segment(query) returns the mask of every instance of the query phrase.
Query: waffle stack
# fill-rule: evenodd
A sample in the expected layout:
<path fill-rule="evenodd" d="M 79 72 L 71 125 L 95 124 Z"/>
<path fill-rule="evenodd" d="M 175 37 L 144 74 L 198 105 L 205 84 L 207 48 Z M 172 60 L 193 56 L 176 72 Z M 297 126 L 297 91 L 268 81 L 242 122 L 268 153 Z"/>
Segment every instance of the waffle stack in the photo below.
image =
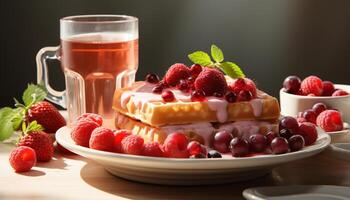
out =
<path fill-rule="evenodd" d="M 175 88 L 168 88 L 175 96 L 176 101 L 168 102 L 164 102 L 161 95 L 152 93 L 155 84 L 144 81 L 134 83 L 131 87 L 115 90 L 113 107 L 116 112 L 115 121 L 116 128 L 132 130 L 133 133 L 142 136 L 146 142 L 151 141 L 156 141 L 162 144 L 168 135 L 174 132 L 180 132 L 185 134 L 189 137 L 206 145 L 210 145 L 214 133 L 224 130 L 228 131 L 237 136 L 248 137 L 252 134 L 258 133 L 265 134 L 271 130 L 276 132 L 277 126 L 277 121 L 280 114 L 279 105 L 277 99 L 263 92 L 258 90 L 256 98 L 248 101 L 229 103 L 225 99 L 211 96 L 202 101 L 191 101 L 191 94 L 179 90 Z"/>

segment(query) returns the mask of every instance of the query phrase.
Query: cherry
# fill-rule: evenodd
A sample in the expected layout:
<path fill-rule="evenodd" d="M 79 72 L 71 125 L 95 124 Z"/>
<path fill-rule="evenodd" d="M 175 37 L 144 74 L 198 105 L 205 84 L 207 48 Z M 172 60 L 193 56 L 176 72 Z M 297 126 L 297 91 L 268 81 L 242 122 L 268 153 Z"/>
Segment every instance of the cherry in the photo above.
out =
<path fill-rule="evenodd" d="M 332 95 L 335 90 L 335 88 L 333 83 L 329 81 L 324 81 L 322 82 L 323 86 L 323 89 L 322 96 L 332 96 Z"/>
<path fill-rule="evenodd" d="M 282 118 L 279 123 L 279 130 L 286 129 L 287 129 L 293 134 L 297 132 L 298 132 L 298 125 L 299 127 L 297 120 L 295 118 L 288 116 L 286 116 Z"/>
<path fill-rule="evenodd" d="M 327 110 L 327 106 L 323 103 L 317 103 L 313 105 L 312 109 L 315 113 L 317 116 L 322 112 L 326 110 Z"/>
<path fill-rule="evenodd" d="M 194 101 L 204 101 L 205 99 L 205 95 L 203 91 L 201 90 L 196 90 L 192 92 L 191 96 L 191 100 Z"/>
<path fill-rule="evenodd" d="M 253 96 L 251 92 L 247 90 L 242 90 L 238 93 L 237 100 L 237 101 L 241 102 L 242 101 L 250 101 L 253 97 Z"/>
<path fill-rule="evenodd" d="M 202 66 L 198 64 L 193 64 L 190 69 L 191 74 L 193 77 L 197 77 L 202 70 Z"/>
<path fill-rule="evenodd" d="M 162 84 L 157 84 L 152 90 L 153 93 L 157 94 L 161 94 L 164 88 Z"/>
<path fill-rule="evenodd" d="M 317 114 L 313 111 L 315 110 L 309 109 L 303 112 L 303 118 L 307 119 L 305 120 L 307 121 L 315 124 L 316 122 Z"/>
<path fill-rule="evenodd" d="M 304 138 L 305 142 L 305 145 L 310 145 L 314 143 L 317 139 L 318 135 L 317 133 L 316 126 L 313 124 L 309 122 L 305 122 L 300 124 L 299 128 L 300 132 L 299 130 L 300 135 Z"/>
<path fill-rule="evenodd" d="M 213 96 L 218 97 L 220 98 L 224 96 L 222 93 L 218 92 L 214 92 L 213 95 Z"/>
<path fill-rule="evenodd" d="M 267 144 L 271 144 L 272 140 L 277 137 L 278 137 L 278 134 L 273 131 L 269 131 L 266 135 L 267 140 Z"/>
<path fill-rule="evenodd" d="M 197 141 L 192 141 L 188 143 L 187 147 L 187 151 L 188 151 L 190 155 L 195 155 L 201 153 L 202 153 L 202 148 L 201 144 Z"/>
<path fill-rule="evenodd" d="M 210 150 L 207 155 L 208 158 L 222 158 L 222 156 L 218 151 L 214 150 Z"/>
<path fill-rule="evenodd" d="M 289 130 L 290 129 L 281 129 L 279 133 L 280 137 L 282 137 L 288 139 L 293 135 Z"/>
<path fill-rule="evenodd" d="M 271 149 L 273 154 L 283 154 L 289 152 L 289 147 L 288 142 L 285 138 L 281 137 L 276 137 L 276 138 L 272 140 L 271 145 Z"/>
<path fill-rule="evenodd" d="M 214 136 L 213 145 L 214 149 L 222 153 L 225 153 L 229 151 L 229 147 L 230 141 L 231 141 L 233 137 L 229 132 L 225 131 L 219 131 L 221 132 L 217 132 Z"/>
<path fill-rule="evenodd" d="M 227 102 L 232 103 L 236 102 L 237 97 L 235 93 L 230 91 L 231 92 L 226 93 L 225 98 Z"/>
<path fill-rule="evenodd" d="M 167 91 L 163 91 L 161 94 L 162 97 L 165 102 L 171 102 L 175 100 L 175 96 L 174 96 L 173 92 L 172 92 L 168 90 Z"/>
<path fill-rule="evenodd" d="M 283 85 L 284 88 L 287 93 L 296 94 L 297 94 L 300 89 L 301 81 L 299 77 L 295 76 L 289 76 L 284 80 Z"/>
<path fill-rule="evenodd" d="M 178 89 L 184 92 L 188 92 L 190 89 L 190 87 L 186 80 L 180 80 L 178 86 L 177 84 L 177 89 Z"/>
<path fill-rule="evenodd" d="M 155 74 L 147 74 L 145 80 L 150 83 L 153 83 L 154 84 L 159 82 L 159 77 Z"/>
<path fill-rule="evenodd" d="M 249 137 L 249 145 L 251 149 L 255 152 L 261 152 L 265 151 L 265 150 L 267 147 L 267 139 L 264 135 L 258 134 L 254 134 Z"/>
<path fill-rule="evenodd" d="M 249 152 L 249 143 L 245 140 L 241 138 L 235 137 L 237 138 L 232 139 L 230 143 L 230 151 L 231 149 L 232 156 L 237 157 L 241 157 L 247 155 Z"/>
<path fill-rule="evenodd" d="M 305 143 L 304 138 L 300 135 L 294 135 L 288 139 L 289 146 L 291 151 L 298 151 L 302 149 L 304 147 Z"/>

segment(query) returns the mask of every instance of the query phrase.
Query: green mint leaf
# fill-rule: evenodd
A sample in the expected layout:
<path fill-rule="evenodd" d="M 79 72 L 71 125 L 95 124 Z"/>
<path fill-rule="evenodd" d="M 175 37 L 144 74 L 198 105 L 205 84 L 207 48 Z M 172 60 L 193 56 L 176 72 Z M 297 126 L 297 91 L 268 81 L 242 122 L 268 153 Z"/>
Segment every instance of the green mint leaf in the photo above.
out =
<path fill-rule="evenodd" d="M 211 55 L 215 62 L 222 62 L 224 60 L 224 56 L 222 50 L 215 45 L 213 44 L 211 47 Z"/>
<path fill-rule="evenodd" d="M 29 133 L 33 131 L 43 131 L 44 129 L 41 125 L 36 122 L 38 121 L 33 120 L 35 121 L 30 122 L 28 126 L 26 128 L 25 126 L 22 128 L 26 130 L 23 132 L 28 133 Z"/>
<path fill-rule="evenodd" d="M 12 108 L 7 107 L 0 109 L 0 141 L 3 141 L 9 138 L 10 138 L 14 131 L 13 127 L 13 123 L 12 121 L 16 113 Z"/>
<path fill-rule="evenodd" d="M 12 119 L 13 127 L 14 130 L 19 130 L 24 118 L 24 115 L 25 109 L 21 107 L 19 108 L 14 109 L 14 115 Z"/>
<path fill-rule="evenodd" d="M 22 99 L 25 105 L 26 106 L 28 107 L 40 101 L 43 101 L 45 98 L 47 94 L 45 90 L 41 85 L 29 84 L 28 85 L 28 86 L 26 90 L 25 90 L 23 94 Z"/>
<path fill-rule="evenodd" d="M 224 63 L 220 63 L 219 67 L 224 73 L 232 78 L 244 78 L 245 76 L 245 75 L 242 70 L 241 70 L 239 66 L 232 62 L 222 62 Z"/>
<path fill-rule="evenodd" d="M 206 53 L 202 51 L 197 51 L 195 52 L 194 52 L 188 55 L 188 57 L 193 63 L 198 64 L 202 66 L 208 66 L 213 64 L 211 60 L 209 55 Z"/>

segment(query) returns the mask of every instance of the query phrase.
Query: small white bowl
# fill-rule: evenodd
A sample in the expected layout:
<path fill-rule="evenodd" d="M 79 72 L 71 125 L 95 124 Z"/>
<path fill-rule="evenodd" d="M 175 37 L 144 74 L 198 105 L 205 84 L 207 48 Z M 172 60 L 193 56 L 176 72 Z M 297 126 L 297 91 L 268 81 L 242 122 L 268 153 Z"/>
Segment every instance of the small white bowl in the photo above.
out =
<path fill-rule="evenodd" d="M 284 116 L 297 116 L 299 112 L 302 112 L 308 109 L 312 108 L 313 105 L 317 103 L 324 103 L 328 106 L 335 109 L 339 110 L 342 114 L 344 122 L 350 122 L 350 95 L 344 96 L 338 96 L 334 97 L 330 96 L 304 96 L 291 94 L 284 92 L 282 87 L 280 91 L 280 98 L 281 114 Z M 335 84 L 335 89 L 342 89 L 350 93 L 350 85 Z"/>

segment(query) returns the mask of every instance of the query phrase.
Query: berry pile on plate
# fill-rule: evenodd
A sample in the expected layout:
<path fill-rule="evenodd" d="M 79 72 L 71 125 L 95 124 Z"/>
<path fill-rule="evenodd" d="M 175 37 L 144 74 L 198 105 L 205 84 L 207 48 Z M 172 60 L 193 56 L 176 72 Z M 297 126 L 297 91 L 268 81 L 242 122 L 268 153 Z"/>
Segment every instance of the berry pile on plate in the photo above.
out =
<path fill-rule="evenodd" d="M 327 108 L 327 106 L 323 103 L 316 103 L 312 108 L 299 113 L 297 118 L 299 122 L 310 122 L 322 128 L 324 131 L 329 132 L 339 131 L 343 130 L 343 123 L 342 116 L 340 112 L 336 110 Z"/>
<path fill-rule="evenodd" d="M 335 88 L 334 84 L 330 81 L 324 81 L 319 78 L 319 77 L 313 75 L 307 77 L 303 80 L 296 76 L 289 76 L 285 79 L 283 83 L 283 87 L 285 92 L 297 95 L 310 96 L 341 96 L 350 95 L 347 91 L 340 89 Z"/>
<path fill-rule="evenodd" d="M 146 143 L 142 137 L 133 134 L 127 130 L 112 130 L 101 126 L 103 121 L 102 117 L 96 114 L 86 113 L 79 117 L 74 125 L 71 134 L 72 139 L 76 144 L 93 149 L 104 151 L 119 153 L 157 157 L 180 158 L 222 158 L 222 154 L 230 154 L 234 157 L 248 157 L 257 155 L 272 154 L 282 154 L 301 150 L 305 146 L 314 144 L 318 137 L 315 125 L 309 122 L 298 123 L 296 119 L 292 117 L 286 117 L 282 118 L 279 124 L 279 133 L 271 131 L 265 135 L 259 134 L 251 135 L 247 140 L 239 137 L 235 137 L 230 132 L 222 131 L 213 134 L 213 141 L 210 147 L 201 144 L 197 141 L 191 140 L 184 134 L 179 132 L 175 132 L 168 135 L 163 144 L 156 142 L 150 142 Z"/>

